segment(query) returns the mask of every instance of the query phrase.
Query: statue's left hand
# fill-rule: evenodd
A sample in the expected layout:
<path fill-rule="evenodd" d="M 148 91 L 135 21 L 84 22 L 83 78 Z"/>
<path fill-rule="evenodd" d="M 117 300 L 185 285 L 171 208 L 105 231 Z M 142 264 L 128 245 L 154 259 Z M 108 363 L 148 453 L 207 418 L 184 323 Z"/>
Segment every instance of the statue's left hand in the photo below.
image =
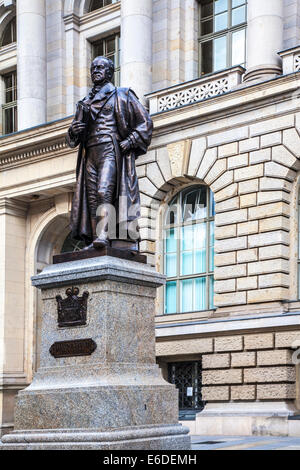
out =
<path fill-rule="evenodd" d="M 126 139 L 120 143 L 120 147 L 123 153 L 126 153 L 129 149 L 130 151 L 131 146 L 130 141 L 129 143 L 128 139 Z"/>

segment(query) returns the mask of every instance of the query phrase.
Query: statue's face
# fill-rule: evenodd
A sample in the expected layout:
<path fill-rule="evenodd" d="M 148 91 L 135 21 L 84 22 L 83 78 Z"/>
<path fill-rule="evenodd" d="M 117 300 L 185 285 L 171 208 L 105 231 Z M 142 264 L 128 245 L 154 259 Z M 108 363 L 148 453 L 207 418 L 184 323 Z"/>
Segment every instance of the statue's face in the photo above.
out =
<path fill-rule="evenodd" d="M 101 83 L 109 78 L 109 68 L 107 60 L 104 58 L 97 58 L 92 62 L 91 69 L 91 77 L 94 84 L 101 84 Z"/>

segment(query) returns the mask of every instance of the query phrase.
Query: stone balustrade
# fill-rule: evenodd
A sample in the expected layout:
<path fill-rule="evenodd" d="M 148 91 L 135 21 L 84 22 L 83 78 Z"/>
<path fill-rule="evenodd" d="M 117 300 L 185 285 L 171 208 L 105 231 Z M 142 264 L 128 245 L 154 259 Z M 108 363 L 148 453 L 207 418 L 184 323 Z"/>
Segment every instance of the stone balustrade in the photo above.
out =
<path fill-rule="evenodd" d="M 229 92 L 236 88 L 241 82 L 245 70 L 242 66 L 237 66 L 217 73 L 211 74 L 201 78 L 163 89 L 147 95 L 145 96 L 149 99 L 150 113 L 153 114 L 163 112 L 182 107 L 188 105 Z"/>
<path fill-rule="evenodd" d="M 298 72 L 300 71 L 300 46 L 299 46 L 292 48 L 279 52 L 279 56 L 282 58 L 283 64 L 283 75 L 286 75 L 291 73 Z"/>

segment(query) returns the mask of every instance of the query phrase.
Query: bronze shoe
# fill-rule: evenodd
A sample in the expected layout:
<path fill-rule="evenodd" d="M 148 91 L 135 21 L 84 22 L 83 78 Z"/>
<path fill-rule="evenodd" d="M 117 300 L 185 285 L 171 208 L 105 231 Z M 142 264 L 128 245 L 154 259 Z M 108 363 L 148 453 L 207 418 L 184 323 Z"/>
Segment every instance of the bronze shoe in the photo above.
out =
<path fill-rule="evenodd" d="M 101 248 L 102 248 L 109 245 L 109 241 L 106 239 L 102 238 L 98 238 L 93 241 L 93 247 L 98 249 Z"/>
<path fill-rule="evenodd" d="M 94 249 L 94 246 L 92 242 L 91 244 L 83 248 L 81 251 L 86 251 Z"/>

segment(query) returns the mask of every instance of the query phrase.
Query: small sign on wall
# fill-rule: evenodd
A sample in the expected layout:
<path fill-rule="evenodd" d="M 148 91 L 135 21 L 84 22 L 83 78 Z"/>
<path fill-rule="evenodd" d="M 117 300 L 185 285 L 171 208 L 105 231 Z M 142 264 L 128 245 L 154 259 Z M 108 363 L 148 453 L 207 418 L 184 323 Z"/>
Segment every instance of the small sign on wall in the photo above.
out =
<path fill-rule="evenodd" d="M 187 391 L 186 394 L 188 397 L 192 397 L 193 395 L 193 387 L 187 387 Z"/>

